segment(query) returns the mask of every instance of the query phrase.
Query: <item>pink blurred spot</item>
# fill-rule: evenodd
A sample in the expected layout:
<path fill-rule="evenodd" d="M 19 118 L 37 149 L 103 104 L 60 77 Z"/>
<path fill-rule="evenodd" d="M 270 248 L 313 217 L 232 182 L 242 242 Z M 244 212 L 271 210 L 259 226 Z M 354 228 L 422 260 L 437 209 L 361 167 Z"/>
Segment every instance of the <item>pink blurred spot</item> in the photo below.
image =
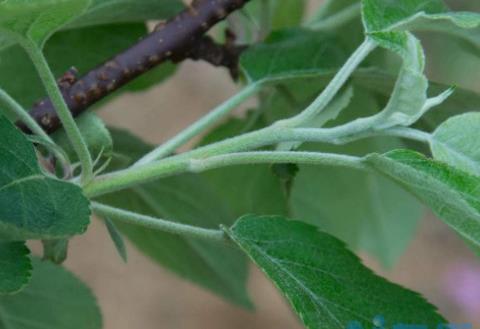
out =
<path fill-rule="evenodd" d="M 446 292 L 449 297 L 464 311 L 467 316 L 474 318 L 478 316 L 480 312 L 480 265 L 469 263 L 462 263 L 452 268 L 452 269 L 447 275 L 447 283 Z"/>

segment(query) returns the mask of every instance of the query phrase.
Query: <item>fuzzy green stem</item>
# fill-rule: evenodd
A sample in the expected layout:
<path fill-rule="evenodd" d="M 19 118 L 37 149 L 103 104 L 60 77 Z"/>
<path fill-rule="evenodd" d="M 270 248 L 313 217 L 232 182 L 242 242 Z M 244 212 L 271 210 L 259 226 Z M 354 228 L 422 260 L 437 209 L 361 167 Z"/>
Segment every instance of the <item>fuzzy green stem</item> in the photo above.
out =
<path fill-rule="evenodd" d="M 426 132 L 411 128 L 403 127 L 395 127 L 384 131 L 386 136 L 391 136 L 403 138 L 429 144 L 430 143 L 431 143 L 432 138 L 432 134 Z"/>
<path fill-rule="evenodd" d="M 225 102 L 194 123 L 176 136 L 146 155 L 137 162 L 134 166 L 145 164 L 162 158 L 169 155 L 194 137 L 203 132 L 222 119 L 231 113 L 234 109 L 260 90 L 261 84 L 255 83 L 248 86 Z"/>
<path fill-rule="evenodd" d="M 36 69 L 53 104 L 62 123 L 66 133 L 80 161 L 82 168 L 82 183 L 85 184 L 91 181 L 93 177 L 93 164 L 91 156 L 83 137 L 59 89 L 55 78 L 51 70 L 47 61 L 42 52 L 34 43 L 24 42 L 23 45 L 30 57 Z"/>
<path fill-rule="evenodd" d="M 192 160 L 190 162 L 189 168 L 191 172 L 197 173 L 218 168 L 238 165 L 261 164 L 293 163 L 298 164 L 344 167 L 360 170 L 369 170 L 368 166 L 363 163 L 362 158 L 347 155 L 311 152 L 303 152 L 287 151 L 283 152 L 275 151 L 258 151 L 256 152 L 251 152 L 227 154 L 211 157 L 206 159 Z"/>
<path fill-rule="evenodd" d="M 151 230 L 156 230 L 190 238 L 202 239 L 209 241 L 214 241 L 224 243 L 228 241 L 223 231 L 221 230 L 208 229 L 187 225 L 166 220 L 149 216 L 143 215 L 125 210 L 108 206 L 97 202 L 92 202 L 91 207 L 94 212 L 101 217 L 103 217 L 133 225 L 141 226 Z"/>
<path fill-rule="evenodd" d="M 309 122 L 325 109 L 360 64 L 376 47 L 376 42 L 367 37 L 364 41 L 351 56 L 315 101 L 310 104 L 306 109 L 296 116 L 285 120 L 278 121 L 275 125 L 283 127 L 297 127 Z"/>
<path fill-rule="evenodd" d="M 12 98 L 7 92 L 0 88 L 0 100 L 15 117 L 20 120 L 35 134 L 41 137 L 50 143 L 54 144 L 53 140 L 50 137 L 38 124 L 19 103 Z"/>
<path fill-rule="evenodd" d="M 88 197 L 94 197 L 103 194 L 112 192 L 141 183 L 145 183 L 160 178 L 189 171 L 191 170 L 190 163 L 191 160 L 199 160 L 215 156 L 238 152 L 254 150 L 263 146 L 275 144 L 283 142 L 319 142 L 342 143 L 342 138 L 346 138 L 362 132 L 364 127 L 368 126 L 368 119 L 356 121 L 352 124 L 334 128 L 323 129 L 307 128 L 279 128 L 271 127 L 236 137 L 191 151 L 181 155 L 175 156 L 159 161 L 115 172 L 101 176 L 83 189 Z"/>
<path fill-rule="evenodd" d="M 363 131 L 364 127 L 368 126 L 369 121 L 367 117 L 339 127 L 322 129 L 308 128 L 267 128 L 197 149 L 181 155 L 175 156 L 159 161 L 111 173 L 98 177 L 90 184 L 84 187 L 85 194 L 89 197 L 93 197 L 127 188 L 141 183 L 145 183 L 156 179 L 190 171 L 196 171 L 191 162 L 207 160 L 212 157 L 225 156 L 214 161 L 219 165 L 225 164 L 225 160 L 233 153 L 252 150 L 263 146 L 286 142 L 318 142 L 338 144 L 343 144 L 358 139 L 376 136 L 390 135 L 424 141 L 429 141 L 429 134 L 409 128 L 397 128 L 389 130 L 373 131 Z M 295 157 L 289 159 L 282 158 L 282 162 L 291 162 L 296 163 Z M 303 153 L 293 152 L 287 156 L 297 156 Z M 283 158 L 287 155 L 278 152 Z M 243 157 L 237 161 L 246 161 Z M 298 161 L 306 161 L 305 158 Z"/>

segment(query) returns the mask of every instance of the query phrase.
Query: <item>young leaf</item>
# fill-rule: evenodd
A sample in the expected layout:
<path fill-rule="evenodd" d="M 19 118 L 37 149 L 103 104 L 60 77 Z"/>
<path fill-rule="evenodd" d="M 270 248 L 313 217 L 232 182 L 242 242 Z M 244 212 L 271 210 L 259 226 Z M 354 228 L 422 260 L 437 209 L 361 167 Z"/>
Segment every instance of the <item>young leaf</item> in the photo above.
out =
<path fill-rule="evenodd" d="M 5 294 L 11 294 L 20 291 L 28 282 L 30 280 L 32 267 L 30 257 L 30 250 L 26 247 L 25 242 L 8 242 L 0 240 L 0 295 Z"/>
<path fill-rule="evenodd" d="M 107 230 L 116 249 L 118 253 L 124 262 L 127 262 L 127 253 L 125 243 L 121 234 L 118 230 L 116 226 L 109 218 L 104 219 Z"/>
<path fill-rule="evenodd" d="M 343 63 L 345 58 L 345 54 L 335 43 L 330 36 L 320 33 L 302 29 L 289 29 L 272 33 L 265 42 L 250 49 L 241 56 L 240 65 L 249 82 L 271 82 L 299 77 L 305 77 L 323 75 L 335 72 Z"/>
<path fill-rule="evenodd" d="M 471 175 L 442 163 L 431 160 L 418 153 L 407 150 L 396 150 L 383 155 L 375 154 L 366 157 L 366 162 L 371 164 L 373 168 L 396 182 L 415 195 L 433 210 L 435 214 L 470 243 L 476 246 L 480 245 L 480 193 L 480 178 Z"/>
<path fill-rule="evenodd" d="M 391 267 L 402 254 L 414 235 L 417 224 L 423 214 L 423 209 L 417 200 L 390 181 L 373 173 L 367 173 L 337 168 L 320 168 L 313 166 L 301 166 L 292 189 L 291 200 L 292 215 L 318 227 L 322 230 L 339 238 L 347 243 L 353 250 L 365 251 L 377 258 L 385 267 Z M 361 141 L 338 147 L 334 147 L 327 145 L 304 147 L 304 151 L 318 151 L 357 155 L 362 155 L 373 152 L 382 152 L 399 147 L 403 144 L 395 140 L 391 141 L 384 138 L 376 138 Z M 359 109 L 364 104 L 358 104 Z"/>
<path fill-rule="evenodd" d="M 5 38 L 11 38 L 18 42 L 33 42 L 37 47 L 42 48 L 45 42 L 52 34 L 74 18 L 82 14 L 90 4 L 90 0 L 51 0 L 35 1 L 13 0 L 5 0 L 0 3 L 0 33 Z M 1 49 L 4 45 L 0 44 Z"/>
<path fill-rule="evenodd" d="M 387 328 L 396 323 L 419 324 L 434 327 L 446 321 L 437 313 L 437 309 L 416 293 L 389 282 L 377 276 L 367 268 L 363 266 L 358 258 L 346 248 L 342 242 L 310 225 L 295 221 L 289 221 L 280 217 L 245 216 L 237 221 L 231 229 L 226 229 L 229 235 L 272 280 L 289 301 L 307 328 L 346 328 L 354 321 L 365 327 L 370 327 L 373 319 L 380 314 L 385 318 Z"/>
<path fill-rule="evenodd" d="M 425 112 L 424 108 L 427 98 L 428 81 L 423 72 L 425 67 L 425 61 L 423 49 L 418 39 L 408 32 L 395 32 L 393 33 L 377 33 L 374 38 L 381 46 L 397 53 L 403 59 L 403 65 L 392 94 L 388 103 L 385 108 L 377 117 L 375 125 L 378 129 L 383 129 L 398 125 L 409 126 L 418 120 Z"/>
<path fill-rule="evenodd" d="M 89 222 L 90 209 L 88 200 L 84 197 L 80 188 L 76 185 L 45 176 L 39 166 L 33 146 L 5 117 L 0 116 L 0 138 L 2 142 L 0 146 L 0 165 L 2 169 L 0 173 L 0 238 L 6 240 L 47 239 L 63 238 L 84 232 Z"/>
<path fill-rule="evenodd" d="M 480 145 L 477 136 L 480 129 L 480 113 L 468 113 L 451 118 L 439 126 L 433 134 L 431 141 L 431 147 L 434 158 L 447 163 L 452 166 L 465 171 L 473 175 L 480 176 Z"/>
<path fill-rule="evenodd" d="M 456 115 L 467 112 L 477 111 L 480 106 L 480 95 L 465 89 L 456 88 L 454 93 L 442 103 L 437 106 L 434 111 L 427 112 L 420 120 L 418 124 L 426 130 L 433 130 L 450 117 Z M 374 94 L 371 96 L 380 96 L 382 99 L 390 97 L 392 89 L 395 85 L 395 78 L 390 74 L 381 70 L 373 69 L 359 69 L 353 76 L 353 82 L 356 87 L 360 86 Z M 429 96 L 438 95 L 448 88 L 448 86 L 429 81 Z"/>
<path fill-rule="evenodd" d="M 230 301 L 245 307 L 252 307 L 246 291 L 246 283 L 248 275 L 248 265 L 246 260 L 240 252 L 230 247 L 161 232 L 154 231 L 133 225 L 117 223 L 118 228 L 137 248 L 156 262 L 182 277 L 195 283 Z M 140 213 L 187 224 L 209 228 L 218 228 L 220 224 L 231 224 L 235 217 L 227 207 L 223 198 L 212 189 L 206 180 L 199 176 L 191 175 L 180 175 L 105 196 L 101 198 L 102 202 L 117 207 Z M 123 165 L 127 165 L 152 148 L 133 135 L 117 130 L 111 129 L 114 142 L 115 154 L 120 155 L 124 161 Z"/>
<path fill-rule="evenodd" d="M 33 264 L 34 269 L 31 282 L 23 291 L 11 296 L 0 296 L 0 327 L 12 329 L 47 328 L 52 329 L 102 329 L 102 318 L 94 296 L 90 290 L 79 280 L 60 266 L 34 259 Z"/>

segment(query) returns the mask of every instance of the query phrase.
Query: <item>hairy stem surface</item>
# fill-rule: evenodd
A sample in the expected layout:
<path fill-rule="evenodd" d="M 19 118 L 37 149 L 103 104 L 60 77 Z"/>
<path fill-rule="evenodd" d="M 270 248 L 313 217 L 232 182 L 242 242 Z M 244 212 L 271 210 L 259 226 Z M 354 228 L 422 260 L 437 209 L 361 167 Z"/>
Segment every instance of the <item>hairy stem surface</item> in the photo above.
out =
<path fill-rule="evenodd" d="M 40 77 L 62 123 L 66 133 L 80 161 L 82 168 L 82 183 L 85 184 L 92 180 L 93 176 L 93 164 L 91 156 L 83 137 L 69 109 L 57 84 L 57 82 L 42 52 L 33 44 L 25 44 L 24 46 L 37 70 Z"/>
<path fill-rule="evenodd" d="M 228 241 L 223 231 L 192 226 L 140 214 L 108 206 L 94 201 L 91 206 L 94 212 L 100 216 L 113 220 L 144 227 L 151 230 L 155 230 L 169 233 L 191 238 L 201 239 L 211 241 L 215 241 L 224 243 Z"/>

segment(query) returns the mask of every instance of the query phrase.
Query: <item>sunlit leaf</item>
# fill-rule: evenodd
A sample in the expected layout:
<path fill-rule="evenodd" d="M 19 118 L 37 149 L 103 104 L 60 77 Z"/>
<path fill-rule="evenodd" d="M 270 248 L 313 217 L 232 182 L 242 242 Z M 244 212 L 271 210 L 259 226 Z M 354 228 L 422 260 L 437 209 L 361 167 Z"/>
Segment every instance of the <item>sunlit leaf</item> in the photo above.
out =
<path fill-rule="evenodd" d="M 366 161 L 371 164 L 373 168 L 398 183 L 416 196 L 432 209 L 434 213 L 467 241 L 479 247 L 480 243 L 480 178 L 456 169 L 443 163 L 431 160 L 418 153 L 407 150 L 397 150 L 382 155 L 374 154 L 367 157 Z"/>
<path fill-rule="evenodd" d="M 457 116 L 451 118 L 438 127 L 433 134 L 431 141 L 432 152 L 435 158 L 474 175 L 480 176 L 480 148 L 478 136 L 480 129 L 480 113 L 468 113 Z"/>
<path fill-rule="evenodd" d="M 356 327 L 370 327 L 374 318 L 382 314 L 388 328 L 397 323 L 408 324 L 420 324 L 433 327 L 445 322 L 434 307 L 418 294 L 387 281 L 363 266 L 358 258 L 346 248 L 342 242 L 310 225 L 295 221 L 289 221 L 280 217 L 267 217 L 247 216 L 238 220 L 232 228 L 227 230 L 230 236 L 270 278 L 288 300 L 307 328 L 348 328 L 355 320 Z"/>

